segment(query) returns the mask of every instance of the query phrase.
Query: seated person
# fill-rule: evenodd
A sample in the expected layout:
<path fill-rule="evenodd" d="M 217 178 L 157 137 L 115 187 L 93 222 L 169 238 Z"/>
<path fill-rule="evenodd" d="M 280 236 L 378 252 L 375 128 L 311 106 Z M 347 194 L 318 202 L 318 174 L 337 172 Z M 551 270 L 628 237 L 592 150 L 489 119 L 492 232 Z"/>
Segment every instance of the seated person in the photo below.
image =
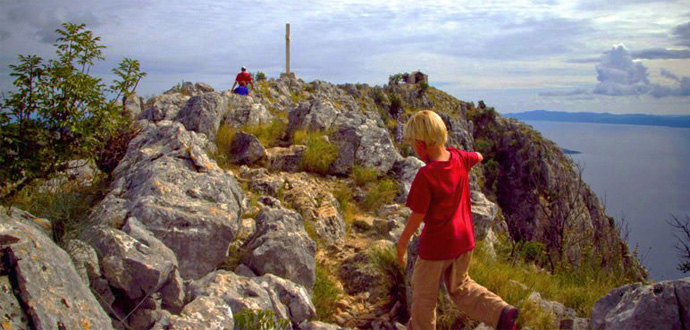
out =
<path fill-rule="evenodd" d="M 234 95 L 235 94 L 244 95 L 249 95 L 249 91 L 244 82 L 240 82 L 238 87 L 233 90 Z"/>

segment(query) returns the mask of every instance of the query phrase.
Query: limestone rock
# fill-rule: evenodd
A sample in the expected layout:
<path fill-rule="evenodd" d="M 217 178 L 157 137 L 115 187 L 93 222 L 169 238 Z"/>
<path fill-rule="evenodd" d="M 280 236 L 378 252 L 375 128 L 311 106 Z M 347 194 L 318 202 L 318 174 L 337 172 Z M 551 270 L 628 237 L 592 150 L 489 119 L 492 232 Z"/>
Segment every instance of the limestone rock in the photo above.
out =
<path fill-rule="evenodd" d="M 330 128 L 339 113 L 331 102 L 320 98 L 311 100 L 310 102 L 303 102 L 296 108 L 289 113 L 289 131 L 293 132 L 297 130 L 306 130 L 311 132 L 318 131 L 325 132 Z"/>
<path fill-rule="evenodd" d="M 345 329 L 340 326 L 319 321 L 310 321 L 312 322 L 305 323 L 301 325 L 300 324 L 299 330 L 340 330 Z"/>
<path fill-rule="evenodd" d="M 135 93 L 131 93 L 128 97 L 124 98 L 124 110 L 132 120 L 136 120 L 140 116 L 142 112 L 142 99 Z"/>
<path fill-rule="evenodd" d="M 486 198 L 485 195 L 478 190 L 471 190 L 471 208 L 475 239 L 482 240 L 486 237 L 494 222 L 498 209 L 497 205 Z"/>
<path fill-rule="evenodd" d="M 302 157 L 307 147 L 303 145 L 292 145 L 288 148 L 278 147 L 270 148 L 265 151 L 268 159 L 268 168 L 275 171 L 298 172 L 300 168 Z"/>
<path fill-rule="evenodd" d="M 215 92 L 211 93 L 206 93 L 192 97 L 178 113 L 176 120 L 182 123 L 187 130 L 206 134 L 209 140 L 213 140 L 223 117 L 227 111 L 227 99 L 220 94 Z"/>
<path fill-rule="evenodd" d="M 400 202 L 404 203 L 409 193 L 409 191 L 419 169 L 425 165 L 423 161 L 413 156 L 409 156 L 405 158 L 398 160 L 393 166 L 391 170 L 392 174 L 398 181 L 402 187 L 401 192 L 401 198 Z"/>
<path fill-rule="evenodd" d="M 215 269 L 225 258 L 229 244 L 234 238 L 239 227 L 243 196 L 235 178 L 227 172 L 220 169 L 207 155 L 204 146 L 208 143 L 204 136 L 185 130 L 181 124 L 164 121 L 155 124 L 147 124 L 130 144 L 127 153 L 113 173 L 114 180 L 111 186 L 111 191 L 95 209 L 92 218 L 98 223 L 119 227 L 124 225 L 125 217 L 135 217 L 150 232 L 174 252 L 177 258 L 181 275 L 185 278 L 198 278 Z"/>
<path fill-rule="evenodd" d="M 201 82 L 197 82 L 196 84 L 195 82 L 195 87 L 196 91 L 203 93 L 214 92 L 214 88 L 210 85 L 206 83 Z"/>
<path fill-rule="evenodd" d="M 256 163 L 265 158 L 266 154 L 266 149 L 262 146 L 260 142 L 254 135 L 243 132 L 236 133 L 230 148 L 229 160 L 233 163 L 251 165 Z"/>
<path fill-rule="evenodd" d="M 151 105 L 146 106 L 146 107 L 139 117 L 142 119 L 146 119 L 150 121 L 157 122 L 164 120 L 172 120 L 177 117 L 178 113 L 186 103 L 189 97 L 181 94 L 164 94 L 159 96 L 155 97 Z"/>
<path fill-rule="evenodd" d="M 690 276 L 683 279 L 659 282 L 651 285 L 643 285 L 639 283 L 627 285 L 614 289 L 607 295 L 596 302 L 592 311 L 590 325 L 594 329 L 682 329 L 690 325 Z"/>
<path fill-rule="evenodd" d="M 238 128 L 244 126 L 256 126 L 270 124 L 276 118 L 262 104 L 258 103 L 239 102 L 232 100 L 229 102 L 235 102 L 228 105 L 232 110 L 227 113 L 223 122 L 233 127 Z"/>
<path fill-rule="evenodd" d="M 221 270 L 209 274 L 201 279 L 192 282 L 189 287 L 189 297 L 196 300 L 200 297 L 209 297 L 221 299 L 217 304 L 229 306 L 235 314 L 245 309 L 256 310 L 272 310 L 278 318 L 288 319 L 297 324 L 315 317 L 315 310 L 305 289 L 301 286 L 284 279 L 279 278 L 271 274 L 249 278 L 240 276 L 231 272 Z"/>
<path fill-rule="evenodd" d="M 29 329 L 29 319 L 24 311 L 21 307 L 20 303 L 14 293 L 12 285 L 8 275 L 4 273 L 0 273 L 0 315 L 2 315 L 3 329 Z M 6 257 L 0 251 L 0 262 L 6 263 Z"/>
<path fill-rule="evenodd" d="M 245 244 L 244 248 L 247 252 L 242 257 L 242 262 L 248 266 L 256 273 L 260 275 L 271 273 L 284 278 L 311 289 L 315 280 L 315 261 L 316 245 L 309 237 L 304 229 L 304 219 L 297 213 L 288 209 L 264 207 L 256 217 L 257 231 Z"/>
<path fill-rule="evenodd" d="M 233 310 L 218 297 L 199 296 L 186 305 L 180 314 L 170 316 L 169 319 L 157 322 L 151 329 L 154 330 L 171 330 L 175 329 L 186 330 L 202 329 L 215 330 L 230 330 L 234 328 Z"/>
<path fill-rule="evenodd" d="M 82 281 L 88 286 L 92 280 L 101 277 L 100 267 L 97 254 L 93 247 L 84 241 L 76 239 L 72 239 L 66 243 L 66 250 L 72 258 L 75 268 L 78 272 Z"/>
<path fill-rule="evenodd" d="M 79 279 L 79 275 L 67 253 L 54 244 L 52 240 L 36 228 L 8 215 L 4 207 L 0 212 L 0 239 L 3 243 L 10 272 L 16 280 L 18 296 L 24 306 L 28 307 L 27 314 L 31 325 L 37 329 L 56 329 L 60 327 L 71 329 L 112 329 L 111 320 L 102 308 L 87 286 Z"/>

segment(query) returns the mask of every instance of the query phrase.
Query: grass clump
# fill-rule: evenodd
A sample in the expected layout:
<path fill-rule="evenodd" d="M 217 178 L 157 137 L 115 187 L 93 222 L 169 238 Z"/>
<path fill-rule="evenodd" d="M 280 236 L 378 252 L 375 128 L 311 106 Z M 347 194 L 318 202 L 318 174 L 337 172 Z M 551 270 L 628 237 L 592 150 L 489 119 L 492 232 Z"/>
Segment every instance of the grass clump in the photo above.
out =
<path fill-rule="evenodd" d="M 290 320 L 278 318 L 272 310 L 255 310 L 244 308 L 242 311 L 233 315 L 235 323 L 235 328 L 241 330 L 283 330 L 292 328 Z"/>
<path fill-rule="evenodd" d="M 283 121 L 279 120 L 275 120 L 270 123 L 259 125 L 253 125 L 243 126 L 241 130 L 249 134 L 256 136 L 257 138 L 264 147 L 272 147 L 277 145 L 278 141 L 282 139 L 285 135 L 287 130 L 287 125 Z"/>
<path fill-rule="evenodd" d="M 103 198 L 105 191 L 102 177 L 95 177 L 91 183 L 81 184 L 75 181 L 67 181 L 52 189 L 41 188 L 42 182 L 35 182 L 21 190 L 10 199 L 1 201 L 4 205 L 17 207 L 38 217 L 50 220 L 52 225 L 53 240 L 64 249 L 70 239 L 78 238 L 81 232 L 86 228 L 88 221 L 88 215 L 90 208 Z"/>
<path fill-rule="evenodd" d="M 353 180 L 357 186 L 364 186 L 371 182 L 375 182 L 378 178 L 378 171 L 371 167 L 363 167 L 358 165 L 354 165 L 350 176 Z"/>
<path fill-rule="evenodd" d="M 397 319 L 402 320 L 406 320 L 410 317 L 407 308 L 407 303 L 406 280 L 404 270 L 397 260 L 397 254 L 395 246 L 391 244 L 386 246 L 376 247 L 369 250 L 368 254 L 371 265 L 378 275 L 380 287 L 384 290 L 382 295 L 388 297 L 390 305 L 400 302 L 400 306 L 397 311 Z"/>
<path fill-rule="evenodd" d="M 211 155 L 216 161 L 219 166 L 227 169 L 230 165 L 229 157 L 228 156 L 230 152 L 230 148 L 234 139 L 237 130 L 229 125 L 224 124 L 220 126 L 216 135 L 215 141 L 217 149 L 216 152 Z"/>
<path fill-rule="evenodd" d="M 488 255 L 482 247 L 483 243 L 478 241 L 470 267 L 470 276 L 479 283 L 500 296 L 505 300 L 521 309 L 521 314 L 520 318 L 523 326 L 540 329 L 552 327 L 550 320 L 551 316 L 527 300 L 532 291 L 538 292 L 545 299 L 561 302 L 568 307 L 572 308 L 582 317 L 588 317 L 595 302 L 614 288 L 625 284 L 624 276 L 620 276 L 604 270 L 583 267 L 578 271 L 558 269 L 552 274 L 538 268 L 531 263 L 511 258 L 510 249 L 506 243 L 499 243 L 497 250 L 498 255 L 495 259 Z M 534 258 L 540 255 L 540 245 L 533 245 L 522 255 L 529 258 Z"/>
<path fill-rule="evenodd" d="M 303 155 L 300 166 L 302 170 L 319 174 L 327 174 L 332 163 L 336 160 L 338 153 L 337 147 L 329 142 L 325 136 L 323 136 L 318 132 L 311 132 L 307 134 L 306 141 L 307 148 Z"/>
<path fill-rule="evenodd" d="M 349 226 L 353 222 L 356 211 L 356 205 L 354 204 L 354 200 L 352 190 L 345 184 L 340 184 L 335 188 L 331 192 L 334 197 L 338 202 L 340 211 L 343 217 L 345 224 Z"/>
<path fill-rule="evenodd" d="M 315 272 L 316 277 L 313 289 L 312 297 L 312 301 L 316 310 L 316 319 L 325 322 L 333 322 L 333 320 L 335 309 L 335 302 L 341 298 L 343 294 L 342 290 L 339 288 L 330 271 L 331 268 L 322 261 L 317 261 Z"/>
<path fill-rule="evenodd" d="M 392 180 L 388 179 L 384 179 L 368 184 L 367 193 L 364 199 L 362 200 L 361 205 L 366 211 L 372 211 L 377 209 L 384 205 L 392 203 L 398 193 L 398 185 Z"/>

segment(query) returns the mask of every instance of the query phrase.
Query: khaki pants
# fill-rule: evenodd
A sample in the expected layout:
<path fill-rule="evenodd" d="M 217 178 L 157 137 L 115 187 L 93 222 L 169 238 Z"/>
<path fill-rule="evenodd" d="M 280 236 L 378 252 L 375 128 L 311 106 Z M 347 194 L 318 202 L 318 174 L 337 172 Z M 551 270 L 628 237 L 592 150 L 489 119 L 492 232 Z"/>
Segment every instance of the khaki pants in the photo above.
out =
<path fill-rule="evenodd" d="M 454 260 L 425 260 L 417 258 L 412 279 L 412 291 L 413 291 L 411 316 L 408 327 L 414 330 L 432 330 L 436 328 L 436 306 L 441 280 L 443 280 L 452 300 L 460 310 L 474 320 L 482 322 L 489 326 L 496 328 L 502 311 L 508 304 L 495 294 L 470 279 L 468 272 L 472 251 L 468 251 Z"/>

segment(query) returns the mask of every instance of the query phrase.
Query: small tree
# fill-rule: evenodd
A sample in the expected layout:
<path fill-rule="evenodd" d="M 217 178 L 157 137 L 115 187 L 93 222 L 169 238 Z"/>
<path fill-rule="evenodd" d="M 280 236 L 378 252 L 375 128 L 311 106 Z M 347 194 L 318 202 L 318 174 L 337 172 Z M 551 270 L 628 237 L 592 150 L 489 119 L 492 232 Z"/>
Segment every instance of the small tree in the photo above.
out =
<path fill-rule="evenodd" d="M 686 215 L 684 220 L 679 219 L 676 215 L 672 215 L 672 219 L 666 222 L 678 233 L 674 235 L 677 241 L 675 247 L 678 252 L 680 260 L 679 263 L 676 268 L 684 273 L 690 272 L 690 216 Z"/>
<path fill-rule="evenodd" d="M 18 55 L 19 65 L 9 65 L 13 72 L 9 75 L 15 78 L 16 92 L 10 92 L 8 97 L 2 100 L 0 115 L 0 181 L 11 184 L 5 196 L 11 195 L 35 179 L 46 178 L 54 173 L 65 169 L 70 159 L 94 159 L 96 150 L 103 146 L 105 140 L 128 120 L 119 107 L 115 107 L 115 100 L 121 96 L 129 96 L 145 73 L 140 72 L 138 60 L 124 59 L 114 73 L 119 77 L 109 89 L 97 78 L 90 76 L 89 71 L 96 61 L 103 60 L 102 51 L 105 47 L 98 44 L 100 37 L 96 37 L 82 25 L 65 23 L 56 32 L 60 35 L 55 44 L 57 58 L 44 64 L 41 57 L 34 55 Z M 108 101 L 107 93 L 117 95 Z"/>

